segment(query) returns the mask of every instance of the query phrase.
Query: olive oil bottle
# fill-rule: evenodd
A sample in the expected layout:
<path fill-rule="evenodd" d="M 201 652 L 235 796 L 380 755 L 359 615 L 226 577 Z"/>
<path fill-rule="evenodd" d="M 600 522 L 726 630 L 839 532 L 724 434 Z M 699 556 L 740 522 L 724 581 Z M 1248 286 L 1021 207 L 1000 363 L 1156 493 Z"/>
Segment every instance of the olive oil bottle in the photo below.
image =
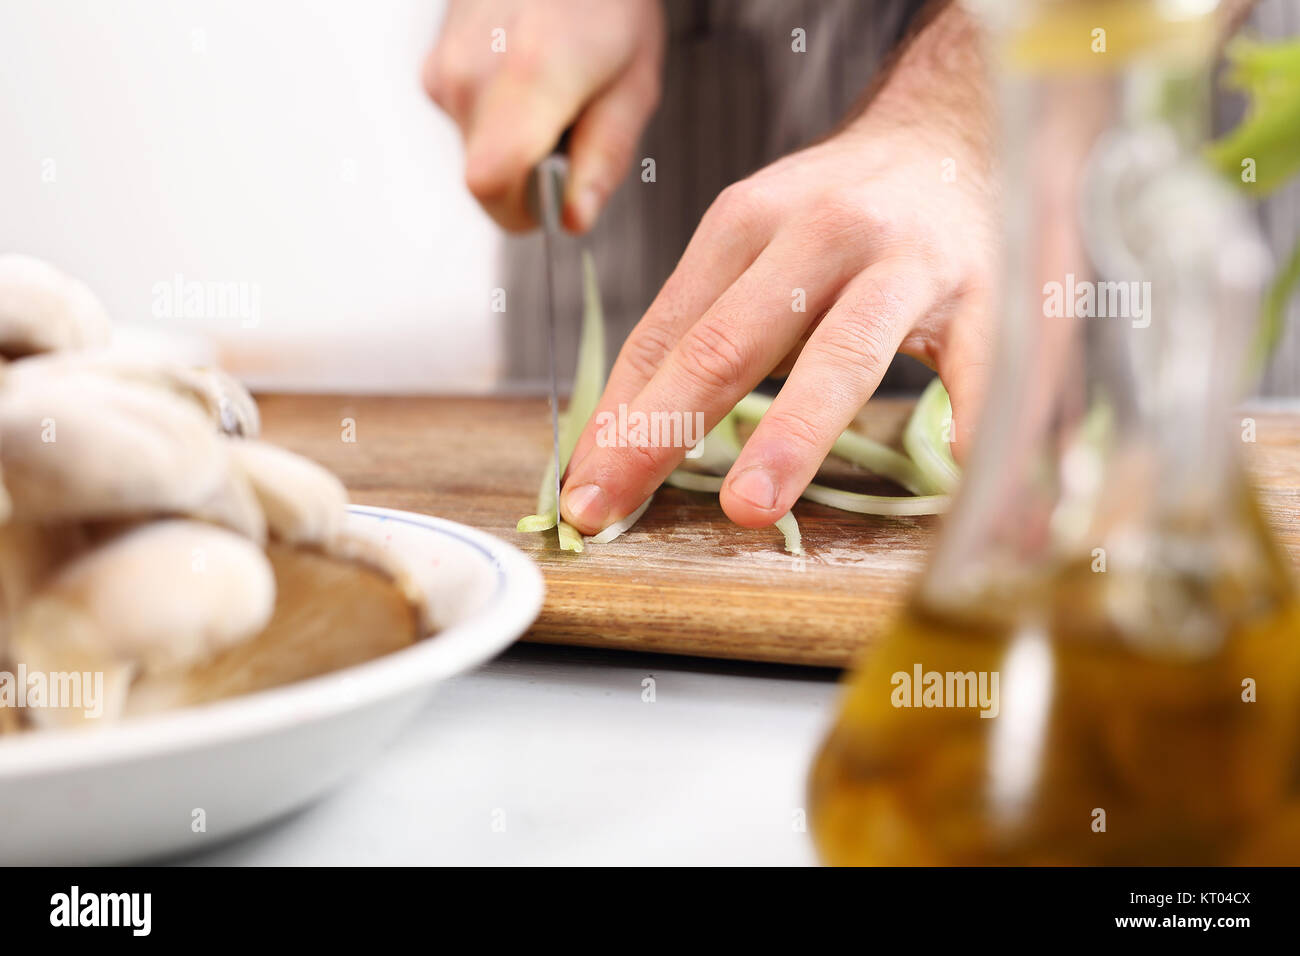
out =
<path fill-rule="evenodd" d="M 834 864 L 1300 864 L 1300 609 L 1287 560 L 1268 531 L 1240 465 L 1243 419 L 1234 417 L 1265 258 L 1250 217 L 1235 192 L 1201 165 L 1212 15 L 1203 4 L 1045 1 L 1008 3 L 991 16 L 1003 111 L 1006 234 L 999 361 L 961 489 L 924 578 L 903 613 L 862 659 L 811 773 L 809 805 L 814 838 L 822 860 Z M 1099 34 L 1120 40 L 1094 56 L 1089 45 Z"/>

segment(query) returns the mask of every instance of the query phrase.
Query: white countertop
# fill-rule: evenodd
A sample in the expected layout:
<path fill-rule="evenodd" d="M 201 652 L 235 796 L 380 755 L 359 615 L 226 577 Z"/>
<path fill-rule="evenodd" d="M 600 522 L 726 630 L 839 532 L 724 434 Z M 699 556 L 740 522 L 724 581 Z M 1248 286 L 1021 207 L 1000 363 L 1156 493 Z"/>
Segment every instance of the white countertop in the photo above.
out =
<path fill-rule="evenodd" d="M 801 826 L 807 768 L 838 699 L 833 672 L 520 644 L 483 668 L 442 685 L 411 725 L 352 780 L 304 811 L 219 848 L 176 862 L 231 865 L 444 864 L 807 864 L 816 862 L 808 835 Z M 644 701 L 646 677 L 654 680 L 654 702 Z"/>

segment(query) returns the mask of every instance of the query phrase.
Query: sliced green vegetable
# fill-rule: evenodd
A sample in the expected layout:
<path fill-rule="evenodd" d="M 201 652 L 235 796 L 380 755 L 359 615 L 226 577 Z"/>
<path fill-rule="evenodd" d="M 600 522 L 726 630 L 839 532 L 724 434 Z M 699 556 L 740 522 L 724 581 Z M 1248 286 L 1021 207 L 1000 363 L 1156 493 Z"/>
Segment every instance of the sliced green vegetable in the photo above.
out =
<path fill-rule="evenodd" d="M 673 471 L 665 480 L 665 484 L 685 490 L 719 494 L 725 481 L 722 477 L 685 470 L 680 468 Z"/>
<path fill-rule="evenodd" d="M 614 522 L 597 534 L 589 538 L 593 543 L 603 544 L 612 541 L 629 529 L 641 518 L 653 500 L 652 494 L 634 511 L 626 517 Z"/>
<path fill-rule="evenodd" d="M 904 430 L 902 444 L 924 477 L 930 491 L 948 494 L 955 488 L 960 478 L 960 470 L 952 456 L 949 439 L 952 428 L 952 411 L 948 394 L 939 379 L 935 377 L 922 393 Z"/>
<path fill-rule="evenodd" d="M 606 340 L 603 310 L 594 262 L 590 253 L 584 251 L 582 258 L 584 311 L 573 387 L 570 401 L 560 425 L 560 451 L 562 462 L 561 471 L 566 467 L 587 422 L 594 413 L 606 383 Z"/>
<path fill-rule="evenodd" d="M 775 527 L 784 535 L 786 551 L 793 555 L 800 556 L 805 554 L 801 541 L 801 533 L 797 521 L 792 512 L 788 512 L 775 522 Z"/>
<path fill-rule="evenodd" d="M 923 394 L 904 431 L 904 444 L 911 458 L 862 435 L 847 431 L 836 440 L 832 453 L 897 482 L 916 496 L 865 495 L 811 484 L 801 497 L 850 512 L 890 516 L 931 514 L 943 511 L 949 500 L 945 492 L 955 485 L 959 472 L 949 452 L 944 432 L 952 417 L 947 394 L 937 379 Z M 573 392 L 567 409 L 560 416 L 560 470 L 566 468 L 584 426 L 594 413 L 605 384 L 605 339 L 603 313 L 592 258 L 584 253 L 584 315 Z M 757 423 L 771 406 L 772 399 L 754 393 L 746 397 L 701 440 L 692 470 L 678 468 L 664 482 L 670 486 L 716 494 L 721 491 L 725 475 L 741 453 L 737 422 Z M 557 462 L 550 461 L 539 490 L 537 513 L 520 519 L 516 530 L 536 533 L 556 527 L 561 550 L 584 551 L 582 534 L 558 517 L 554 478 Z M 609 543 L 635 524 L 651 504 L 649 497 L 637 510 L 589 539 L 597 543 Z M 804 555 L 798 522 L 789 511 L 774 524 L 783 536 L 788 553 Z"/>
<path fill-rule="evenodd" d="M 605 385 L 605 334 L 603 313 L 593 259 L 585 250 L 582 258 L 584 289 L 584 310 L 577 365 L 569 406 L 559 417 L 560 471 L 566 467 L 584 427 L 594 412 Z M 555 475 L 556 463 L 552 458 L 544 475 L 538 496 L 537 513 L 519 519 L 516 529 L 521 532 L 538 532 L 557 527 L 558 509 L 555 493 Z M 583 548 L 582 536 L 575 528 L 563 521 L 558 521 L 558 537 L 561 550 L 581 552 Z"/>
<path fill-rule="evenodd" d="M 932 486 L 914 462 L 906 456 L 878 442 L 852 431 L 844 431 L 832 446 L 832 453 L 873 473 L 892 480 L 914 494 L 929 494 L 941 490 Z M 736 406 L 735 412 L 739 419 L 749 424 L 757 424 L 774 402 L 770 397 L 752 392 Z"/>
<path fill-rule="evenodd" d="M 558 526 L 558 537 L 561 550 L 581 553 L 584 549 L 583 536 L 574 528 L 566 522 L 561 521 Z"/>
<path fill-rule="evenodd" d="M 1229 67 L 1224 77 L 1225 83 L 1245 93 L 1250 101 L 1248 115 L 1233 131 L 1208 147 L 1207 154 L 1211 162 L 1225 175 L 1235 180 L 1246 190 L 1261 195 L 1271 192 L 1300 170 L 1300 50 L 1300 39 L 1266 44 L 1239 36 L 1226 49 Z M 1243 163 L 1251 160 L 1254 175 L 1250 181 L 1242 181 Z"/>
<path fill-rule="evenodd" d="M 836 489 L 812 483 L 806 488 L 801 497 L 808 500 L 849 512 L 880 516 L 914 516 L 944 513 L 950 504 L 950 497 L 946 495 L 904 496 L 884 496 L 863 494 Z"/>
<path fill-rule="evenodd" d="M 1229 44 L 1226 51 L 1229 67 L 1224 76 L 1225 83 L 1243 92 L 1249 100 L 1247 116 L 1235 129 L 1206 148 L 1207 158 L 1222 174 L 1247 192 L 1263 197 L 1281 186 L 1300 170 L 1300 70 L 1300 40 L 1292 39 L 1267 43 L 1239 36 Z M 1252 349 L 1249 371 L 1252 377 L 1261 371 L 1284 333 L 1286 307 L 1300 282 L 1300 245 L 1295 246 L 1285 267 L 1279 272 L 1263 303 L 1260 323 Z M 1249 179 L 1243 178 L 1247 164 L 1253 174 Z"/>

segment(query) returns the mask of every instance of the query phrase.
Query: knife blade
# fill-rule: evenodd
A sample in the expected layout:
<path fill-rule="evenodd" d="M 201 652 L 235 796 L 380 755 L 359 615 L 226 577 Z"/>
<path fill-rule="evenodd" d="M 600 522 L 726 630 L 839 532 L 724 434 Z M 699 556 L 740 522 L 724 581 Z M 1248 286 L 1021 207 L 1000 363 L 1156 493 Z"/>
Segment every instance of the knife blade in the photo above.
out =
<path fill-rule="evenodd" d="M 537 165 L 534 175 L 537 217 L 542 224 L 546 278 L 547 324 L 549 367 L 549 394 L 553 441 L 553 454 L 555 465 L 555 489 L 556 519 L 558 524 L 561 483 L 560 436 L 559 427 L 556 315 L 556 247 L 561 230 L 561 209 L 569 168 L 568 158 L 564 151 L 566 145 L 563 139 L 555 151 L 546 157 Z"/>

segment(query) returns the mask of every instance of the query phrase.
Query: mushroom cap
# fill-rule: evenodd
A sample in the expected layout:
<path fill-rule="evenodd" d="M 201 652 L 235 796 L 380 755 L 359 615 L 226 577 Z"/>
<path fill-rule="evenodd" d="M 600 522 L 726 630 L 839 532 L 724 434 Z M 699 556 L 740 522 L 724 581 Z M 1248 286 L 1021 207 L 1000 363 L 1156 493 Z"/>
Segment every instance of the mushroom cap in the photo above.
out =
<path fill-rule="evenodd" d="M 111 350 L 93 349 L 76 352 L 63 352 L 34 356 L 10 364 L 3 372 L 3 381 L 21 388 L 35 378 L 90 374 L 163 388 L 195 403 L 211 420 L 216 429 L 226 434 L 254 438 L 261 432 L 260 415 L 255 401 L 242 383 L 221 369 L 206 367 L 192 367 L 166 361 L 130 358 L 116 354 Z"/>
<path fill-rule="evenodd" d="M 0 254 L 0 355 L 14 357 L 55 350 L 88 348 L 107 344 L 111 336 L 111 323 L 103 306 L 85 284 L 65 274 L 45 261 L 25 255 Z"/>
<path fill-rule="evenodd" d="M 20 609 L 10 640 L 13 659 L 49 671 L 82 670 L 126 664 L 141 673 L 168 672 L 186 668 L 253 636 L 268 624 L 274 607 L 276 587 L 270 563 L 259 546 L 232 532 L 201 522 L 179 519 L 148 522 L 132 528 L 75 557 L 56 572 Z"/>
<path fill-rule="evenodd" d="M 142 675 L 132 687 L 126 710 L 132 715 L 214 700 L 294 682 L 348 667 L 409 646 L 423 636 L 416 609 L 381 571 L 340 561 L 328 555 L 272 541 L 266 550 L 275 572 L 277 587 L 276 607 L 270 623 L 253 638 L 179 674 Z"/>
<path fill-rule="evenodd" d="M 290 544 L 326 547 L 339 535 L 345 518 L 348 496 L 342 482 L 329 471 L 311 460 L 279 447 L 261 441 L 233 439 L 227 443 L 236 468 L 247 477 L 262 508 L 271 537 Z"/>
<path fill-rule="evenodd" d="M 7 378 L 0 390 L 0 472 L 12 503 L 12 518 L 21 521 L 131 517 L 145 514 L 194 512 L 216 497 L 229 478 L 229 456 L 207 417 L 193 403 L 162 389 L 91 374 L 80 376 L 31 376 L 20 381 Z"/>

